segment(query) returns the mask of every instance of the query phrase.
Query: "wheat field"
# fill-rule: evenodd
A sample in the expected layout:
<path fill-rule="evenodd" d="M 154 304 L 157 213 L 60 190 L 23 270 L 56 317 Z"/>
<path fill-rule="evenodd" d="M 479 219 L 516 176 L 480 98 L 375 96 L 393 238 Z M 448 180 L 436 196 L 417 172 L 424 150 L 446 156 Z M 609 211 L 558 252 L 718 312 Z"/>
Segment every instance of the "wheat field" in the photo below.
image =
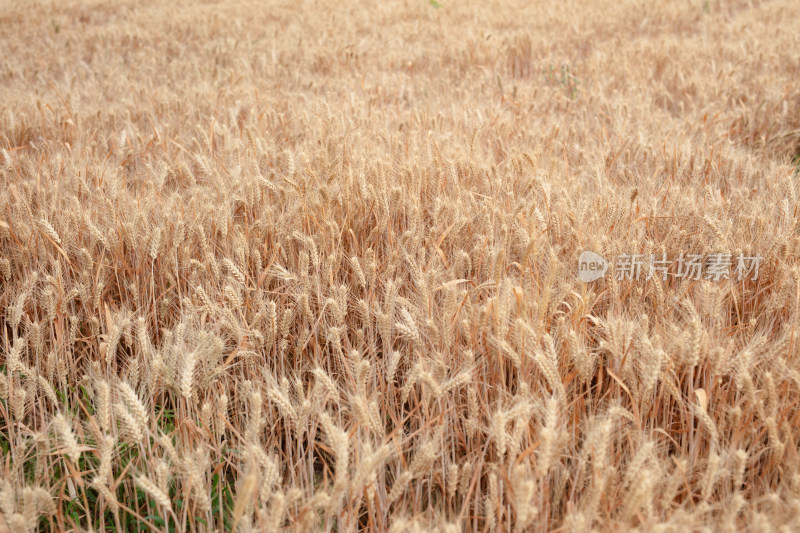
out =
<path fill-rule="evenodd" d="M 800 149 L 800 4 L 794 0 L 545 1 L 251 2 L 0 1 L 0 531 L 395 531 L 796 531 L 800 526 L 800 215 L 798 181 Z M 702 267 L 716 254 L 761 259 L 751 276 L 691 277 L 677 271 L 626 277 L 613 258 L 629 254 L 676 258 L 696 254 Z M 591 250 L 611 262 L 605 277 L 586 283 L 579 278 L 579 255 Z"/>

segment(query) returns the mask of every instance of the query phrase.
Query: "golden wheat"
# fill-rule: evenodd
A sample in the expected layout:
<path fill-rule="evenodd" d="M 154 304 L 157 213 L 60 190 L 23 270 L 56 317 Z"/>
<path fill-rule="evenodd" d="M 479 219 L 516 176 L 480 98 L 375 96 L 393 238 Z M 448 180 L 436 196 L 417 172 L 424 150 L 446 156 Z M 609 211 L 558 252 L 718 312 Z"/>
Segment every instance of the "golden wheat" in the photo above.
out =
<path fill-rule="evenodd" d="M 619 1 L 337 3 L 330 0 L 272 3 L 237 0 L 226 4 L 46 2 L 0 5 L 0 87 L 0 476 L 0 531 L 307 531 L 794 530 L 800 528 L 800 344 L 796 338 L 800 315 L 800 88 L 800 38 L 796 29 L 800 5 L 788 0 L 642 3 Z M 719 279 L 658 272 L 628 280 L 612 258 L 631 255 L 655 261 L 725 258 L 732 268 Z M 580 252 L 593 251 L 610 260 L 606 276 L 586 284 L 577 277 Z M 737 258 L 761 256 L 758 273 L 737 280 Z"/>

